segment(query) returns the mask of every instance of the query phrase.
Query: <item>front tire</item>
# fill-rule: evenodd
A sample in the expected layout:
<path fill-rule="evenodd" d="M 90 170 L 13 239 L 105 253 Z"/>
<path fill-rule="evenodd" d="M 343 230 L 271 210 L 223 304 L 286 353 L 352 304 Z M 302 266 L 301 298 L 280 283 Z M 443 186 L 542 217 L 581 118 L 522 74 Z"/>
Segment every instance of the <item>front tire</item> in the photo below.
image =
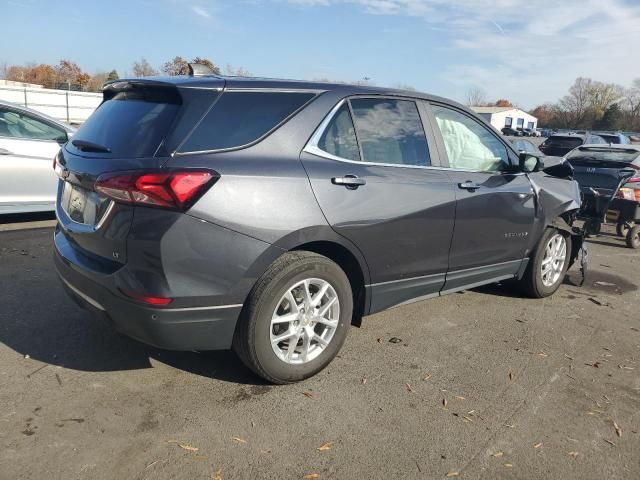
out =
<path fill-rule="evenodd" d="M 336 355 L 345 341 L 353 313 L 353 298 L 350 283 L 345 273 L 336 263 L 321 255 L 312 252 L 294 251 L 285 254 L 273 263 L 258 281 L 250 293 L 236 330 L 233 347 L 246 366 L 267 381 L 278 384 L 293 383 L 310 377 L 326 367 Z"/>
<path fill-rule="evenodd" d="M 525 293 L 532 298 L 542 298 L 550 296 L 558 289 L 564 278 L 570 262 L 571 242 L 571 236 L 565 232 L 554 229 L 547 229 L 544 233 L 536 248 L 522 279 L 521 284 Z"/>

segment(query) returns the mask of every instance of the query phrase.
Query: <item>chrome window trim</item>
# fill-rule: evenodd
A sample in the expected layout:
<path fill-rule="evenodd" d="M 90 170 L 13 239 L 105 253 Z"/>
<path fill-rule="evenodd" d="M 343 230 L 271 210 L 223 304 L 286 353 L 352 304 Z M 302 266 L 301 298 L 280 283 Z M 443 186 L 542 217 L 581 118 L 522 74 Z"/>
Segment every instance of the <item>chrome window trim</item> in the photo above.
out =
<path fill-rule="evenodd" d="M 356 161 L 333 155 L 319 148 L 318 144 L 324 132 L 338 111 L 348 100 L 348 98 L 343 98 L 334 106 L 317 128 L 312 136 L 303 149 L 303 151 L 317 156 L 337 161 L 365 166 L 374 166 L 393 167 L 417 169 L 428 169 L 441 170 L 443 167 L 433 166 L 426 166 L 382 163 L 376 162 Z M 409 101 L 417 101 L 411 97 L 404 97 L 400 100 Z M 364 96 L 356 96 L 359 98 L 370 98 L 365 94 Z M 382 96 L 384 98 L 394 98 L 396 97 Z M 380 96 L 374 96 L 371 98 L 380 98 Z"/>

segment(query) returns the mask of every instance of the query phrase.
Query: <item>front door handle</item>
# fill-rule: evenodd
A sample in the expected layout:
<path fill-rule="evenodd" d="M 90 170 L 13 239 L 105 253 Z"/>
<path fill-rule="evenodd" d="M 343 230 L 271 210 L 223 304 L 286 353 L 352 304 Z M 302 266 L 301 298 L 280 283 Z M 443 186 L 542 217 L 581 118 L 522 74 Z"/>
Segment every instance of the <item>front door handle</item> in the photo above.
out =
<path fill-rule="evenodd" d="M 10 155 L 13 153 L 8 150 L 3 148 L 0 148 L 0 155 Z"/>
<path fill-rule="evenodd" d="M 473 192 L 481 187 L 481 186 L 474 182 L 470 181 L 464 181 L 466 182 L 459 183 L 458 186 L 460 189 L 464 189 Z"/>
<path fill-rule="evenodd" d="M 348 189 L 356 189 L 360 186 L 366 185 L 366 180 L 355 175 L 348 174 L 342 177 L 333 177 L 331 180 L 332 183 L 336 185 L 340 185 L 344 186 Z"/>

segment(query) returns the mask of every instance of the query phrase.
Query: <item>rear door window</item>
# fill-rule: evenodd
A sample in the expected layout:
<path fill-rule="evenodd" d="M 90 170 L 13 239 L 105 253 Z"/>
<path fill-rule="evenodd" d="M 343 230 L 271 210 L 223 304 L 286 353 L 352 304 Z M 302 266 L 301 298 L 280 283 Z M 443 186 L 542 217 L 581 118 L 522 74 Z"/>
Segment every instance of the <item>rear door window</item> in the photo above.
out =
<path fill-rule="evenodd" d="M 350 113 L 348 105 L 346 103 L 341 106 L 325 129 L 317 145 L 320 149 L 334 156 L 354 161 L 360 161 L 360 156 L 353 122 Z"/>
<path fill-rule="evenodd" d="M 257 92 L 224 92 L 191 134 L 178 149 L 179 153 L 218 150 L 240 147 L 251 143 L 261 138 L 280 124 L 315 96 L 315 93 L 301 92 Z"/>
<path fill-rule="evenodd" d="M 426 166 L 431 165 L 430 157 L 425 134 L 415 101 L 391 99 L 354 98 L 351 102 L 357 138 L 362 152 L 362 161 L 367 162 L 397 165 Z"/>
<path fill-rule="evenodd" d="M 29 140 L 46 140 L 62 142 L 66 141 L 67 135 L 64 129 L 55 126 L 23 113 L 7 109 L 0 109 L 0 136 L 24 139 Z"/>

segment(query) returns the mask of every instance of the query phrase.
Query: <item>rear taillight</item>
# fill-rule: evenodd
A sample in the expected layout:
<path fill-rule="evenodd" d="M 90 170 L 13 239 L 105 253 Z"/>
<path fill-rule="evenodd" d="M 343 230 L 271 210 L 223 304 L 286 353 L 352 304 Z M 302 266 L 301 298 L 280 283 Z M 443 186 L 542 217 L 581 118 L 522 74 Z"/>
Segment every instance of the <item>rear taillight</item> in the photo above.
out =
<path fill-rule="evenodd" d="M 157 172 L 127 172 L 101 175 L 97 180 L 95 186 L 95 190 L 118 202 L 132 204 L 186 210 L 219 178 L 218 174 L 212 171 L 202 170 L 183 170 L 179 171 Z"/>
<path fill-rule="evenodd" d="M 618 190 L 617 197 L 624 199 L 633 201 L 640 202 L 640 189 L 636 189 L 632 188 L 623 187 Z"/>

